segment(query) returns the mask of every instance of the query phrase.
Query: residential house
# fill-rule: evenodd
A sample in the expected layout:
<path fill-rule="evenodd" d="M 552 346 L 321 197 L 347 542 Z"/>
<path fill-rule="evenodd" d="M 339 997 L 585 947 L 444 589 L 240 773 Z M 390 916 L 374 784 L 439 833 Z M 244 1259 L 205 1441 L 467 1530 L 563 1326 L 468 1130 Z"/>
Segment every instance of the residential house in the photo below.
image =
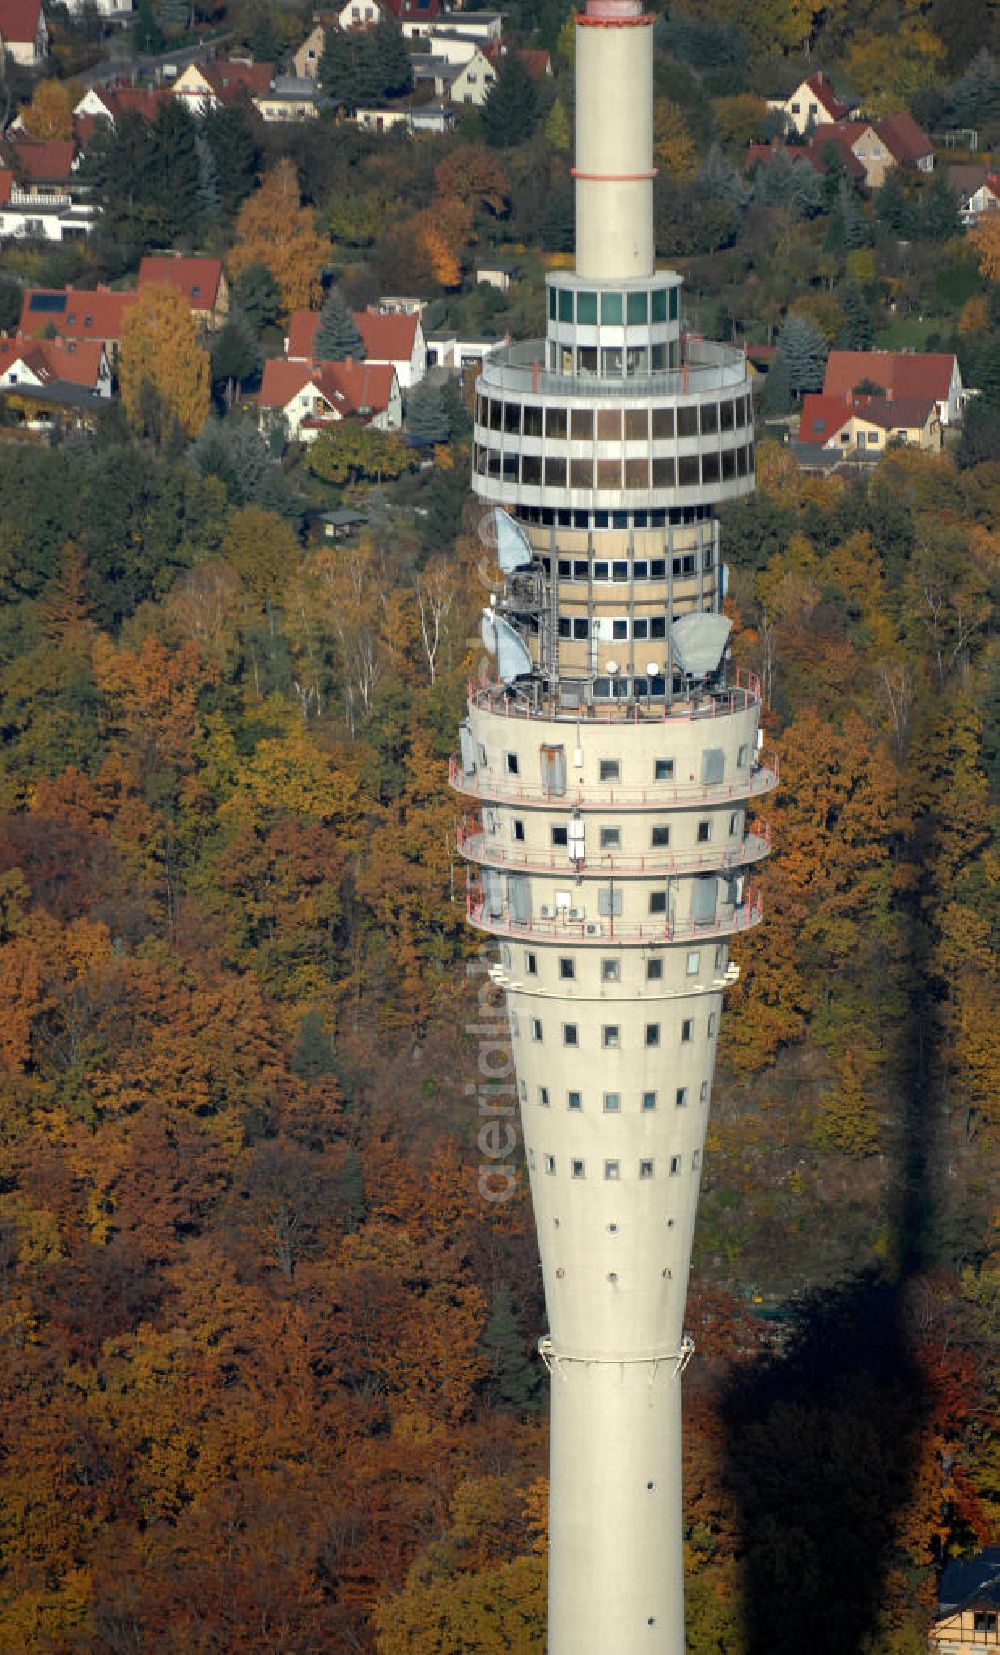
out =
<path fill-rule="evenodd" d="M 1000 1651 L 1000 1548 L 990 1548 L 968 1561 L 951 1561 L 945 1569 L 940 1583 L 938 1607 L 929 1641 L 933 1655 L 989 1655 L 990 1651 Z"/>
<path fill-rule="evenodd" d="M 230 300 L 228 284 L 220 259 L 201 257 L 184 257 L 174 254 L 144 256 L 140 264 L 137 282 L 138 290 L 154 285 L 167 285 L 177 289 L 187 301 L 194 317 L 205 328 L 213 331 L 222 327 L 228 315 Z"/>
<path fill-rule="evenodd" d="M 427 368 L 427 346 L 419 313 L 376 309 L 353 312 L 354 321 L 362 340 L 364 359 L 368 364 L 392 366 L 401 390 L 409 390 L 423 379 Z M 320 319 L 319 311 L 300 310 L 292 313 L 285 354 L 289 361 L 312 362 L 315 358 L 315 339 Z"/>
<path fill-rule="evenodd" d="M 835 123 L 846 119 L 850 112 L 848 105 L 837 95 L 823 73 L 819 72 L 803 80 L 786 99 L 767 99 L 768 108 L 782 115 L 787 127 L 803 136 L 810 128 L 826 123 Z"/>
<path fill-rule="evenodd" d="M 78 161 L 73 140 L 35 141 L 18 132 L 8 146 L 10 168 L 0 172 L 0 240 L 21 237 L 58 242 L 86 236 L 93 227 L 95 212 L 76 176 Z"/>
<path fill-rule="evenodd" d="M 756 167 L 769 165 L 779 156 L 783 156 L 794 166 L 807 166 L 821 176 L 826 172 L 828 148 L 832 144 L 845 171 L 856 185 L 865 185 L 865 169 L 844 139 L 840 128 L 826 127 L 820 129 L 824 137 L 810 136 L 804 145 L 789 145 L 777 140 L 767 143 L 751 143 L 748 149 L 746 164 L 749 173 Z"/>
<path fill-rule="evenodd" d="M 385 0 L 386 9 L 399 23 L 404 37 L 413 40 L 425 38 L 431 26 L 440 14 L 441 8 L 441 0 Z"/>
<path fill-rule="evenodd" d="M 193 115 L 200 116 L 221 105 L 245 97 L 253 99 L 268 92 L 274 77 L 274 65 L 220 57 L 202 64 L 192 63 L 183 68 L 170 89 L 171 95 L 181 100 Z"/>
<path fill-rule="evenodd" d="M 136 299 L 135 292 L 116 292 L 102 286 L 92 291 L 71 288 L 60 289 L 27 288 L 23 297 L 19 331 L 25 337 L 51 337 L 78 344 L 94 340 L 103 345 L 112 364 L 117 361 L 124 318 Z"/>
<path fill-rule="evenodd" d="M 796 449 L 799 460 L 808 459 L 800 450 L 812 448 L 854 457 L 877 458 L 890 442 L 898 442 L 930 452 L 940 451 L 942 444 L 942 427 L 936 404 L 932 396 L 881 396 L 855 393 L 842 396 L 827 394 L 808 394 L 804 397 Z"/>
<path fill-rule="evenodd" d="M 1000 173 L 989 171 L 985 166 L 965 165 L 956 165 L 947 167 L 947 182 L 957 200 L 960 219 L 965 227 L 974 227 L 984 215 L 1000 209 Z"/>
<path fill-rule="evenodd" d="M 322 430 L 347 418 L 356 418 L 379 429 L 400 429 L 402 422 L 402 401 L 398 381 L 392 366 L 349 360 L 318 364 L 273 357 L 265 362 L 258 402 L 260 428 L 264 433 L 281 423 L 289 440 L 314 441 Z"/>
<path fill-rule="evenodd" d="M 481 363 L 492 350 L 496 349 L 500 341 L 496 338 L 485 338 L 473 336 L 461 336 L 452 330 L 440 330 L 427 333 L 427 368 L 439 367 L 458 374 Z"/>
<path fill-rule="evenodd" d="M 432 33 L 433 38 L 440 38 L 450 33 L 474 38 L 486 43 L 493 41 L 500 42 L 503 30 L 503 14 L 498 11 L 453 10 L 448 12 L 440 12 L 434 23 Z"/>
<path fill-rule="evenodd" d="M 552 67 L 550 54 L 544 49 L 514 47 L 504 40 L 488 42 L 485 50 L 490 62 L 498 69 L 502 60 L 511 52 L 515 52 L 530 78 L 540 81 L 552 78 Z"/>
<path fill-rule="evenodd" d="M 319 68 L 325 48 L 325 26 L 318 22 L 310 31 L 292 57 L 292 63 L 295 75 L 301 78 L 308 78 L 314 81 L 319 79 Z"/>
<path fill-rule="evenodd" d="M 68 343 L 63 340 L 24 338 L 20 333 L 12 337 L 0 334 L 0 381 L 6 385 L 28 385 L 40 387 L 56 382 L 79 386 L 94 396 L 110 398 L 112 390 L 111 368 L 106 348 L 99 342 Z"/>
<path fill-rule="evenodd" d="M 345 32 L 366 32 L 375 26 L 384 16 L 379 0 L 346 0 L 345 4 L 335 13 L 336 21 L 341 30 Z"/>
<path fill-rule="evenodd" d="M 316 80 L 307 76 L 302 77 L 278 74 L 274 77 L 266 92 L 253 96 L 253 104 L 267 124 L 294 122 L 315 119 L 324 105 L 330 102 L 319 92 Z"/>
<path fill-rule="evenodd" d="M 481 46 L 474 44 L 470 55 L 460 64 L 448 63 L 448 85 L 442 89 L 455 105 L 470 105 L 481 109 L 497 76 L 497 68 Z"/>
<path fill-rule="evenodd" d="M 507 292 L 517 277 L 517 266 L 511 261 L 500 258 L 485 259 L 478 260 L 475 266 L 475 278 L 477 285 L 488 285 L 503 293 Z"/>
<path fill-rule="evenodd" d="M 105 122 L 113 128 L 124 114 L 135 113 L 150 121 L 155 121 L 160 102 L 171 95 L 167 88 L 148 89 L 125 84 L 110 83 L 106 86 L 90 86 L 73 109 L 74 119 L 89 119 Z"/>
<path fill-rule="evenodd" d="M 380 133 L 400 129 L 410 133 L 428 132 L 438 134 L 447 133 L 453 129 L 456 119 L 455 111 L 451 107 L 438 103 L 424 104 L 358 107 L 354 116 L 355 123 L 366 130 Z"/>
<path fill-rule="evenodd" d="M 872 122 L 864 120 L 819 126 L 811 136 L 812 145 L 821 148 L 829 142 L 848 148 L 864 168 L 866 188 L 880 188 L 889 172 L 897 168 L 912 168 L 924 172 L 932 172 L 934 163 L 933 145 L 909 115 L 905 112 Z"/>
<path fill-rule="evenodd" d="M 37 66 L 47 58 L 49 49 L 49 35 L 41 0 L 0 0 L 0 61 L 5 52 L 18 64 L 30 68 Z"/>
<path fill-rule="evenodd" d="M 824 394 L 843 399 L 853 393 L 858 385 L 867 382 L 878 386 L 892 399 L 933 399 L 941 425 L 947 427 L 960 421 L 967 398 L 956 356 L 952 353 L 934 353 L 832 350 L 828 355 L 823 390 Z"/>

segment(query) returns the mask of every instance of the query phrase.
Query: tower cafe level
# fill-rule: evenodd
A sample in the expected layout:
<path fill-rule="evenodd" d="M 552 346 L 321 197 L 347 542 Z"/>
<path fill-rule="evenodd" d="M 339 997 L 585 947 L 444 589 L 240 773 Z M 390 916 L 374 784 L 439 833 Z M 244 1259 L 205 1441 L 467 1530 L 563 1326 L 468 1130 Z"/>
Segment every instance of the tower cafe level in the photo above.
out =
<path fill-rule="evenodd" d="M 547 339 L 502 347 L 488 357 L 477 385 L 473 482 L 503 579 L 482 621 L 491 666 L 472 690 L 450 779 L 467 804 L 458 843 L 469 864 L 469 922 L 497 942 L 494 977 L 506 994 L 550 1330 L 540 1346 L 552 1378 L 548 1655 L 683 1655 L 680 1375 L 692 1349 L 682 1322 L 723 990 L 739 973 L 729 957 L 731 939 L 761 918 L 752 875 L 770 840 L 757 808 L 778 778 L 760 752 L 760 687 L 729 670 L 717 508 L 753 488 L 752 404 L 743 352 L 690 336 L 679 276 L 653 268 L 652 25 L 634 0 L 591 0 L 576 22 L 576 267 L 547 278 Z"/>

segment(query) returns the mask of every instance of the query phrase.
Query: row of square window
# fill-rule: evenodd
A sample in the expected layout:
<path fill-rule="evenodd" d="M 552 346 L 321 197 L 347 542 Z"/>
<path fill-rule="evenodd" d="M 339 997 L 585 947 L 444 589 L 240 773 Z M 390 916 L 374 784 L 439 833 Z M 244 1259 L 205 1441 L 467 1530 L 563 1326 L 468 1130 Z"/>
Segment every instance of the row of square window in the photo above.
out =
<path fill-rule="evenodd" d="M 602 1112 L 610 1114 L 621 1113 L 621 1094 L 617 1092 L 603 1092 Z M 640 1108 L 643 1113 L 654 1112 L 658 1107 L 659 1093 L 655 1090 L 646 1090 L 641 1093 Z M 566 1108 L 572 1112 L 582 1112 L 584 1108 L 582 1091 L 570 1089 L 566 1094 Z M 689 1087 L 678 1087 L 675 1092 L 674 1103 L 677 1108 L 687 1108 L 692 1093 Z M 548 1108 L 552 1105 L 548 1086 L 541 1085 L 537 1087 L 538 1107 Z M 709 1082 L 705 1080 L 700 1083 L 699 1100 L 700 1104 L 707 1104 L 709 1099 Z M 521 1078 L 518 1083 L 520 1100 L 527 1102 L 527 1082 Z"/>
<path fill-rule="evenodd" d="M 525 404 L 481 396 L 477 399 L 476 424 L 487 430 L 508 435 L 581 443 L 660 440 L 709 436 L 751 425 L 752 407 L 750 396 L 725 401 L 650 408 L 643 404 L 627 407 L 594 408 L 577 406 Z"/>
<path fill-rule="evenodd" d="M 621 1030 L 619 1025 L 603 1025 L 601 1029 L 601 1046 L 605 1049 L 617 1049 L 621 1047 Z M 661 1042 L 661 1025 L 657 1023 L 646 1023 L 644 1033 L 644 1045 L 648 1048 L 660 1047 Z M 562 1045 L 570 1047 L 579 1046 L 579 1026 L 575 1023 L 563 1023 L 562 1028 Z M 538 1044 L 543 1041 L 543 1026 L 541 1018 L 531 1017 L 529 1021 L 530 1039 Z M 681 1024 L 680 1043 L 690 1043 L 694 1037 L 694 1019 L 684 1019 Z M 520 1022 L 518 1013 L 511 1012 L 511 1025 L 513 1037 L 520 1038 Z M 709 1014 L 707 1031 L 709 1038 L 714 1037 L 717 1026 L 717 1016 L 714 1012 Z"/>
<path fill-rule="evenodd" d="M 585 559 L 559 558 L 557 562 L 557 571 L 560 578 L 583 582 L 589 582 L 591 567 L 594 582 L 627 582 L 630 577 L 630 563 L 628 559 L 608 560 L 595 560 L 592 565 Z M 651 580 L 661 582 L 666 579 L 667 559 L 634 559 L 631 564 L 631 578 L 637 581 Z M 674 578 L 691 578 L 698 573 L 697 553 L 672 557 L 671 569 Z M 708 546 L 703 549 L 702 568 L 707 571 L 714 567 L 714 547 Z M 549 560 L 542 558 L 546 574 L 550 572 Z"/>
<path fill-rule="evenodd" d="M 621 1177 L 621 1162 L 616 1159 L 608 1159 L 603 1162 L 604 1171 L 603 1176 L 606 1181 L 619 1181 Z M 640 1180 L 649 1180 L 655 1176 L 655 1162 L 653 1158 L 642 1158 L 638 1164 L 638 1176 Z M 587 1176 L 585 1159 L 570 1158 L 570 1170 L 572 1178 L 583 1179 Z M 544 1173 L 553 1176 L 557 1174 L 556 1156 L 546 1153 L 542 1158 Z M 670 1176 L 679 1176 L 682 1172 L 682 1155 L 670 1156 L 668 1165 Z M 691 1170 L 696 1171 L 700 1168 L 701 1151 L 695 1150 L 692 1155 Z M 529 1166 L 533 1171 L 535 1167 L 535 1151 L 529 1147 L 528 1154 Z"/>
<path fill-rule="evenodd" d="M 600 978 L 603 983 L 616 983 L 620 981 L 620 960 L 613 956 L 600 959 Z M 661 981 L 663 977 L 663 956 L 653 955 L 646 959 L 646 981 Z M 686 956 L 685 975 L 694 977 L 699 973 L 701 961 L 701 950 L 689 950 Z M 575 960 L 571 957 L 559 957 L 559 974 L 565 981 L 575 977 Z M 524 957 L 526 975 L 538 976 L 538 960 L 536 952 L 527 950 Z M 726 945 L 720 945 L 714 951 L 714 968 L 717 974 L 726 967 Z"/>
<path fill-rule="evenodd" d="M 475 444 L 474 469 L 479 475 L 514 483 L 551 488 L 606 491 L 687 488 L 694 488 L 750 475 L 754 471 L 753 445 L 680 457 L 677 461 L 671 456 L 612 458 L 573 457 L 568 460 L 564 455 L 522 455 L 519 450 L 505 452 Z"/>
<path fill-rule="evenodd" d="M 599 848 L 608 851 L 621 849 L 621 829 L 617 827 L 600 827 L 599 832 Z M 656 824 L 650 828 L 650 842 L 652 848 L 665 848 L 670 846 L 670 825 Z M 556 848 L 568 848 L 568 828 L 564 826 L 551 826 L 550 831 L 551 845 Z M 712 840 L 712 819 L 698 820 L 695 843 L 706 844 Z M 512 837 L 515 842 L 525 842 L 524 820 L 512 817 Z M 740 828 L 740 813 L 732 813 L 729 818 L 729 836 L 736 836 Z"/>
<path fill-rule="evenodd" d="M 680 286 L 659 287 L 649 291 L 595 291 L 549 286 L 549 319 L 586 326 L 597 326 L 599 314 L 601 324 L 610 326 L 639 325 L 650 322 L 678 321 Z"/>
<path fill-rule="evenodd" d="M 724 776 L 724 751 L 720 749 L 705 749 L 702 753 L 702 771 L 713 766 L 721 773 L 716 776 L 702 775 L 703 782 L 722 781 Z M 675 778 L 675 762 L 673 758 L 660 757 L 653 760 L 653 782 L 672 782 Z M 599 763 L 599 781 L 607 783 L 619 782 L 621 778 L 621 761 L 616 758 L 600 758 Z M 521 772 L 521 762 L 519 753 L 515 751 L 504 751 L 504 773 L 511 776 L 518 776 Z M 749 768 L 753 748 L 748 742 L 739 746 L 737 754 L 737 769 Z M 485 747 L 480 743 L 480 765 L 484 768 L 488 767 L 488 755 Z"/>

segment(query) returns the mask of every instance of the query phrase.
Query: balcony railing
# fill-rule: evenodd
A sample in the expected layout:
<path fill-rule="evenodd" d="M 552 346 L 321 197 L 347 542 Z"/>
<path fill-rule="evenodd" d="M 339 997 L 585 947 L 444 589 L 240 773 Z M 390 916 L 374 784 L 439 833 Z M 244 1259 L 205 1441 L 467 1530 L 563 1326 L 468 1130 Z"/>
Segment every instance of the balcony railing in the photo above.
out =
<path fill-rule="evenodd" d="M 481 890 L 473 883 L 467 893 L 467 918 L 470 926 L 498 937 L 571 944 L 575 946 L 642 945 L 659 945 L 682 941 L 709 940 L 738 933 L 757 925 L 763 916 L 762 901 L 759 892 L 751 891 L 745 903 L 720 914 L 710 921 L 671 920 L 666 916 L 643 922 L 607 917 L 569 919 L 567 910 L 562 910 L 553 918 L 532 917 L 525 919 L 513 918 L 505 904 L 496 912 L 486 901 Z"/>
<path fill-rule="evenodd" d="M 481 865 L 517 873 L 559 874 L 569 877 L 611 878 L 630 876 L 666 877 L 715 869 L 728 872 L 761 859 L 771 852 L 771 825 L 759 821 L 738 845 L 714 849 L 702 846 L 686 851 L 658 850 L 636 856 L 598 850 L 580 862 L 570 861 L 567 848 L 531 851 L 520 845 L 506 845 L 485 834 L 479 824 L 466 822 L 459 825 L 457 832 L 457 848 L 466 859 Z"/>
<path fill-rule="evenodd" d="M 545 370 L 547 342 L 543 340 L 523 341 L 493 349 L 483 362 L 481 378 L 486 389 L 520 394 L 531 393 L 556 398 L 613 398 L 617 401 L 692 395 L 744 386 L 749 380 L 746 358 L 741 348 L 685 337 L 683 361 L 679 369 L 648 375 L 606 379 L 587 375 L 562 375 Z"/>
<path fill-rule="evenodd" d="M 482 686 L 470 680 L 468 694 L 469 706 L 494 713 L 505 718 L 573 722 L 584 720 L 589 724 L 654 723 L 728 717 L 761 705 L 761 686 L 756 675 L 737 671 L 734 685 L 706 694 L 697 700 L 681 697 L 673 701 L 645 702 L 639 699 L 632 702 L 614 702 L 567 706 L 551 695 L 540 695 L 536 701 L 499 683 Z"/>
<path fill-rule="evenodd" d="M 774 790 L 779 784 L 779 766 L 777 756 L 753 768 L 743 780 L 717 784 L 657 784 L 637 789 L 605 784 L 568 785 L 564 793 L 558 794 L 540 784 L 525 783 L 515 777 L 483 777 L 480 772 L 466 773 L 460 760 L 454 754 L 449 761 L 449 782 L 456 792 L 482 801 L 596 811 L 651 811 L 702 805 L 718 805 L 762 796 Z"/>

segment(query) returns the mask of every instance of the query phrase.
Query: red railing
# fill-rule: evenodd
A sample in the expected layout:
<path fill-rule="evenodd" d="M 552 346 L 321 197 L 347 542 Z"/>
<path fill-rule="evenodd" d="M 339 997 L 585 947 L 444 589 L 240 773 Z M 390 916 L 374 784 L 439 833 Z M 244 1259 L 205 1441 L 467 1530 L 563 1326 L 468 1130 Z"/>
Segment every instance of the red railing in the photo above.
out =
<path fill-rule="evenodd" d="M 715 691 L 698 701 L 679 699 L 671 702 L 645 703 L 640 700 L 633 702 L 582 703 L 577 707 L 568 707 L 553 696 L 542 697 L 535 703 L 520 695 L 510 695 L 509 687 L 499 684 L 481 685 L 469 680 L 468 697 L 470 707 L 491 711 L 505 718 L 596 724 L 662 722 L 731 716 L 761 703 L 761 685 L 757 675 L 737 669 L 734 684 L 721 691 Z"/>
<path fill-rule="evenodd" d="M 771 852 L 771 829 L 768 823 L 756 822 L 738 845 L 714 849 L 700 847 L 688 851 L 672 852 L 666 849 L 636 856 L 598 850 L 580 862 L 570 861 L 568 849 L 528 851 L 522 846 L 501 844 L 485 833 L 478 821 L 464 821 L 457 826 L 456 847 L 468 861 L 515 872 L 556 873 L 571 877 L 619 877 L 627 875 L 650 875 L 663 876 L 714 868 L 725 871 L 760 860 Z"/>
<path fill-rule="evenodd" d="M 733 909 L 728 917 L 718 916 L 708 923 L 689 920 L 669 922 L 666 918 L 639 923 L 606 917 L 594 919 L 569 919 L 564 909 L 553 918 L 532 917 L 524 921 L 513 919 L 505 905 L 499 913 L 491 912 L 480 888 L 471 884 L 467 893 L 467 919 L 471 926 L 496 936 L 571 943 L 575 946 L 607 946 L 611 944 L 655 944 L 712 939 L 740 932 L 758 924 L 762 918 L 762 900 L 759 892 L 751 891 L 745 903 Z"/>
<path fill-rule="evenodd" d="M 459 759 L 453 755 L 449 762 L 449 782 L 455 791 L 480 800 L 603 811 L 665 809 L 674 806 L 723 803 L 761 796 L 779 785 L 779 767 L 776 755 L 749 771 L 746 780 L 715 785 L 695 784 L 680 785 L 663 783 L 640 789 L 629 789 L 614 785 L 568 786 L 566 792 L 558 795 L 538 784 L 524 784 L 512 778 L 483 778 L 479 771 L 467 775 Z"/>

